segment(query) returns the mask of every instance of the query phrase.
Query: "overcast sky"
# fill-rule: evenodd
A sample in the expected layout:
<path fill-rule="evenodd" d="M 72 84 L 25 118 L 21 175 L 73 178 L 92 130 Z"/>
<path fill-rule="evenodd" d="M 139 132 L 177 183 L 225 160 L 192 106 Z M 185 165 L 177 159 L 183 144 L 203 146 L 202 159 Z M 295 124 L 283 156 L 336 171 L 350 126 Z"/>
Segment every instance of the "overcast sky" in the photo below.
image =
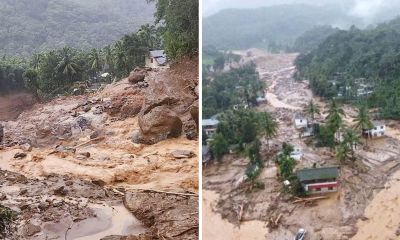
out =
<path fill-rule="evenodd" d="M 361 17 L 367 20 L 375 17 L 379 14 L 382 14 L 382 12 L 389 11 L 393 12 L 394 8 L 396 9 L 400 9 L 400 0 L 202 0 L 203 17 L 205 17 L 215 13 L 222 9 L 229 8 L 254 8 L 264 6 L 268 6 L 285 4 L 302 3 L 316 5 L 322 5 L 335 3 L 341 5 L 344 10 L 349 14 L 356 17 Z"/>

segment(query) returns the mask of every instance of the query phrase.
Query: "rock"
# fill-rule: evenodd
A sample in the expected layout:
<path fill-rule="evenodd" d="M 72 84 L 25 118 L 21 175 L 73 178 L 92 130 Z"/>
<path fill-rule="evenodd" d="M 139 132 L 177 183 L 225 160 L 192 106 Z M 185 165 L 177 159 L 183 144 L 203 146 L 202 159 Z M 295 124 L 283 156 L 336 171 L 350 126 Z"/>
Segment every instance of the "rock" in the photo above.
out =
<path fill-rule="evenodd" d="M 181 162 L 181 164 L 186 163 L 188 161 L 186 159 L 182 159 Z"/>
<path fill-rule="evenodd" d="M 122 156 L 122 160 L 127 160 L 136 158 L 135 157 L 135 155 L 131 154 L 126 154 Z"/>
<path fill-rule="evenodd" d="M 30 223 L 28 223 L 24 225 L 22 229 L 22 234 L 25 236 L 31 236 L 41 231 L 41 227 L 39 226 L 34 225 Z"/>
<path fill-rule="evenodd" d="M 67 188 L 66 190 L 64 186 L 61 186 L 59 187 L 54 190 L 54 194 L 57 195 L 66 195 L 68 192 Z"/>
<path fill-rule="evenodd" d="M 80 160 L 85 160 L 88 158 L 84 155 L 82 155 L 78 154 L 77 156 L 76 154 L 76 158 Z"/>
<path fill-rule="evenodd" d="M 356 234 L 356 230 L 351 226 L 343 226 L 339 228 L 339 232 L 343 235 L 350 236 L 352 236 Z"/>
<path fill-rule="evenodd" d="M 132 71 L 129 76 L 128 79 L 129 82 L 135 84 L 141 82 L 143 82 L 145 78 L 145 74 L 138 72 Z"/>
<path fill-rule="evenodd" d="M 77 124 L 78 124 L 82 131 L 86 131 L 84 130 L 88 129 L 89 125 L 90 125 L 88 119 L 82 116 L 80 116 L 75 120 Z"/>
<path fill-rule="evenodd" d="M 104 102 L 111 101 L 111 98 L 103 98 L 102 102 L 103 101 Z"/>
<path fill-rule="evenodd" d="M 126 102 L 121 108 L 120 113 L 121 111 L 121 116 L 128 117 L 133 117 L 140 113 L 140 112 L 142 108 L 142 104 L 138 102 L 134 101 L 128 101 L 130 102 Z"/>
<path fill-rule="evenodd" d="M 199 86 L 198 84 L 195 88 L 195 92 L 198 97 L 199 95 Z"/>
<path fill-rule="evenodd" d="M 139 124 L 140 128 L 139 141 L 141 143 L 150 144 L 154 144 L 165 139 L 180 136 L 182 132 L 182 122 L 176 113 L 171 110 L 166 106 L 159 106 L 152 109 L 148 112 L 141 112 L 139 116 Z"/>
<path fill-rule="evenodd" d="M 25 143 L 20 146 L 26 151 L 31 151 L 32 150 L 32 146 L 28 143 Z"/>
<path fill-rule="evenodd" d="M 93 114 L 97 115 L 102 114 L 103 110 L 100 108 L 96 108 L 93 112 Z"/>
<path fill-rule="evenodd" d="M 73 185 L 73 181 L 66 181 L 65 184 L 66 186 L 70 186 Z"/>
<path fill-rule="evenodd" d="M 21 211 L 25 210 L 31 207 L 30 206 L 29 204 L 22 204 L 20 207 Z"/>
<path fill-rule="evenodd" d="M 187 88 L 187 84 L 183 78 L 176 77 L 176 78 L 167 76 L 163 77 L 162 75 L 156 78 L 151 81 L 147 90 L 145 97 L 143 106 L 141 110 L 144 116 L 153 109 L 160 106 L 166 106 L 178 115 L 183 114 L 188 111 L 191 105 L 196 101 L 197 97 L 194 96 L 189 88 Z"/>
<path fill-rule="evenodd" d="M 66 137 L 68 138 L 72 136 L 71 125 L 72 120 L 68 120 L 60 119 L 60 120 L 54 123 L 52 127 L 51 133 L 55 136 L 62 137 Z"/>
<path fill-rule="evenodd" d="M 112 130 L 108 130 L 106 133 L 107 136 L 112 136 L 116 134 L 116 131 Z"/>
<path fill-rule="evenodd" d="M 49 209 L 50 203 L 48 202 L 41 202 L 38 207 L 41 211 L 43 211 L 47 209 L 48 207 Z"/>
<path fill-rule="evenodd" d="M 115 189 L 121 192 L 125 193 L 126 191 L 126 189 L 125 188 L 121 186 L 117 186 Z"/>
<path fill-rule="evenodd" d="M 88 105 L 85 106 L 81 109 L 85 112 L 86 112 L 90 111 L 92 107 Z"/>
<path fill-rule="evenodd" d="M 92 183 L 101 187 L 102 187 L 106 184 L 105 183 L 103 180 L 99 179 L 95 179 L 91 181 L 93 182 Z"/>
<path fill-rule="evenodd" d="M 95 190 L 93 193 L 93 198 L 97 199 L 101 199 L 106 197 L 105 191 L 102 189 L 98 190 Z"/>
<path fill-rule="evenodd" d="M 54 207 L 58 207 L 64 204 L 64 201 L 62 200 L 55 200 L 55 202 L 54 200 L 52 204 L 53 206 Z"/>
<path fill-rule="evenodd" d="M 19 151 L 14 155 L 14 158 L 23 158 L 27 156 L 27 154 L 23 152 Z"/>
<path fill-rule="evenodd" d="M 176 150 L 171 153 L 171 155 L 175 158 L 191 158 L 195 156 L 196 156 L 194 152 L 193 151 L 183 150 Z"/>
<path fill-rule="evenodd" d="M 198 136 L 197 132 L 195 131 L 190 131 L 187 133 L 186 134 L 187 139 L 192 140 L 196 140 Z"/>
<path fill-rule="evenodd" d="M 3 193 L 0 193 L 0 201 L 6 200 L 7 199 L 7 195 Z"/>
<path fill-rule="evenodd" d="M 134 133 L 131 139 L 132 142 L 138 144 L 139 144 L 139 131 L 138 131 Z"/>
<path fill-rule="evenodd" d="M 198 124 L 199 122 L 199 104 L 198 99 L 196 102 L 191 105 L 190 109 L 190 113 L 193 120 L 195 121 L 197 128 L 198 130 L 199 126 Z"/>
<path fill-rule="evenodd" d="M 96 103 L 100 101 L 101 99 L 98 97 L 93 97 L 91 100 L 92 103 Z"/>
<path fill-rule="evenodd" d="M 102 135 L 103 131 L 104 130 L 100 129 L 95 131 L 90 135 L 90 139 L 92 139 L 100 137 Z"/>
<path fill-rule="evenodd" d="M 23 195 L 27 193 L 29 191 L 26 189 L 22 189 L 19 194 L 19 195 Z"/>
<path fill-rule="evenodd" d="M 43 127 L 39 127 L 37 131 L 36 130 L 36 134 L 37 138 L 42 139 L 46 137 L 52 132 L 52 128 L 49 126 L 45 126 Z"/>
<path fill-rule="evenodd" d="M 77 105 L 77 107 L 85 106 L 91 103 L 90 102 L 88 99 L 83 99 L 85 100 L 81 100 Z"/>
<path fill-rule="evenodd" d="M 62 151 L 66 149 L 61 145 L 56 145 L 55 149 L 59 151 Z"/>
<path fill-rule="evenodd" d="M 92 155 L 88 152 L 82 152 L 77 154 L 82 155 L 88 158 Z"/>

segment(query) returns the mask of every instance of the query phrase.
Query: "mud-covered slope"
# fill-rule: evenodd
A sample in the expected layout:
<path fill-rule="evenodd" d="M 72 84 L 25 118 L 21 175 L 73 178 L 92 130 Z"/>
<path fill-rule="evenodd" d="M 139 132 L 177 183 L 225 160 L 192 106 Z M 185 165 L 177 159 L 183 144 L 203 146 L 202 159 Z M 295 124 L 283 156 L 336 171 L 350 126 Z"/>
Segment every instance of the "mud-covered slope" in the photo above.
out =
<path fill-rule="evenodd" d="M 81 240 L 116 239 L 162 239 L 169 236 L 179 239 L 198 239 L 198 145 L 196 125 L 191 112 L 198 98 L 195 89 L 198 84 L 198 68 L 192 64 L 188 67 L 183 66 L 162 70 L 152 70 L 148 72 L 144 83 L 131 84 L 125 79 L 91 95 L 58 98 L 46 103 L 38 103 L 28 110 L 24 111 L 15 119 L 9 118 L 2 123 L 5 127 L 5 138 L 0 148 L 0 178 L 5 177 L 0 188 L 0 195 L 8 200 L 2 203 L 14 209 L 19 218 L 13 226 L 22 229 L 26 224 L 30 229 L 13 231 L 8 234 L 10 239 L 77 239 Z M 182 123 L 181 135 L 149 145 L 140 143 L 137 138 L 140 131 L 139 116 L 145 105 L 145 99 L 154 99 L 152 84 L 156 79 L 170 83 L 175 79 L 181 96 L 173 96 L 173 85 L 168 84 L 167 98 L 178 97 L 189 100 L 184 103 L 177 101 L 172 104 L 160 105 L 174 112 Z M 121 204 L 126 194 L 150 194 L 145 192 L 150 190 L 157 202 L 154 208 L 146 210 L 146 216 L 154 216 L 154 225 L 142 224 L 146 219 L 136 210 L 131 213 Z M 171 198 L 177 198 L 177 204 L 172 206 L 178 215 L 183 212 L 188 215 L 178 219 L 173 214 L 166 216 Z M 128 225 L 136 221 L 139 225 Z M 162 96 L 162 90 L 158 90 L 158 94 Z M 169 224 L 175 226 L 172 231 Z M 182 196 L 176 193 L 188 194 Z M 167 227 L 165 221 L 169 222 Z"/>

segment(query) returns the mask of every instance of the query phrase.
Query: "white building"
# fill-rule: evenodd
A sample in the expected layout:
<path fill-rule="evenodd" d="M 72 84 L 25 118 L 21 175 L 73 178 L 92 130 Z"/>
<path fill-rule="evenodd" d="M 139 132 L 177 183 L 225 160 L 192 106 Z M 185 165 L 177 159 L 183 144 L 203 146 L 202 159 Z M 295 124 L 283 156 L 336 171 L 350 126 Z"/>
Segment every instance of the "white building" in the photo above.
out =
<path fill-rule="evenodd" d="M 300 147 L 293 147 L 294 150 L 289 154 L 290 157 L 298 161 L 301 161 L 303 156 L 302 148 Z M 282 152 L 278 152 L 278 155 L 282 154 Z"/>
<path fill-rule="evenodd" d="M 145 59 L 145 65 L 146 67 L 155 68 L 169 68 L 169 64 L 167 61 L 166 55 L 164 52 L 164 50 L 156 50 L 154 51 L 150 51 L 149 54 Z"/>
<path fill-rule="evenodd" d="M 294 148 L 293 152 L 290 153 L 290 157 L 298 161 L 300 161 L 301 160 L 303 156 L 302 149 L 301 147 L 294 147 Z"/>
<path fill-rule="evenodd" d="M 203 119 L 202 122 L 202 128 L 206 134 L 208 138 L 211 138 L 216 132 L 219 121 L 215 119 Z"/>
<path fill-rule="evenodd" d="M 372 138 L 384 136 L 386 135 L 386 127 L 384 123 L 377 121 L 372 121 L 374 128 L 372 129 L 367 130 L 363 130 L 363 133 L 366 134 L 367 134 L 368 138 Z"/>
<path fill-rule="evenodd" d="M 296 129 L 305 128 L 309 127 L 308 126 L 308 120 L 307 118 L 302 116 L 301 114 L 297 113 L 295 113 L 294 117 L 294 121 Z"/>

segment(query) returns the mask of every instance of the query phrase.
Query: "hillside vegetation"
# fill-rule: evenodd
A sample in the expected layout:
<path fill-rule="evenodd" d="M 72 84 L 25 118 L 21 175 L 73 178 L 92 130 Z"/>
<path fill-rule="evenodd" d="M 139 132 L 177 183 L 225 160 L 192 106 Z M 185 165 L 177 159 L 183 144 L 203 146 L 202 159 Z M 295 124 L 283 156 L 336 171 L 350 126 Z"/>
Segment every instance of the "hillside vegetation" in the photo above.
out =
<path fill-rule="evenodd" d="M 321 26 L 316 26 L 310 30 L 307 31 L 297 38 L 294 43 L 291 49 L 291 52 L 296 52 L 305 53 L 316 49 L 320 43 L 324 41 L 327 37 L 339 31 L 341 29 L 337 28 L 333 28 L 332 26 L 328 25 L 325 25 Z"/>
<path fill-rule="evenodd" d="M 341 11 L 339 7 L 322 7 L 306 5 L 281 5 L 277 6 L 265 7 L 254 9 L 229 9 L 223 10 L 213 15 L 203 19 L 203 45 L 213 45 L 220 49 L 246 49 L 252 47 L 262 47 L 277 50 L 284 49 L 287 45 L 291 46 L 296 38 L 306 31 L 312 28 L 316 25 L 333 24 L 343 27 L 349 27 L 351 23 L 355 23 L 356 19 L 351 18 Z"/>
<path fill-rule="evenodd" d="M 101 47 L 113 43 L 126 34 L 137 31 L 141 25 L 149 24 L 153 24 L 156 8 L 154 3 L 149 4 L 144 0 L 135 1 L 125 0 L 101 0 L 103 1 L 91 0 L 82 1 L 76 0 L 66 0 L 62 1 L 50 0 L 35 0 L 34 4 L 28 0 L 0 0 L 0 54 L 17 55 L 28 57 L 33 53 L 53 49 L 59 49 L 66 45 L 75 48 L 86 50 L 96 47 Z"/>
<path fill-rule="evenodd" d="M 301 77 L 310 79 L 310 86 L 315 94 L 328 98 L 335 97 L 340 91 L 344 100 L 353 101 L 357 101 L 366 104 L 370 107 L 378 107 L 382 108 L 381 117 L 400 119 L 400 99 L 398 96 L 400 92 L 399 75 L 400 77 L 400 17 L 387 23 L 379 24 L 376 28 L 365 30 L 361 30 L 353 26 L 350 30 L 346 31 L 341 30 L 330 36 L 318 46 L 318 48 L 307 54 L 302 54 L 297 58 L 295 63 Z M 355 80 L 362 77 L 362 80 Z"/>

